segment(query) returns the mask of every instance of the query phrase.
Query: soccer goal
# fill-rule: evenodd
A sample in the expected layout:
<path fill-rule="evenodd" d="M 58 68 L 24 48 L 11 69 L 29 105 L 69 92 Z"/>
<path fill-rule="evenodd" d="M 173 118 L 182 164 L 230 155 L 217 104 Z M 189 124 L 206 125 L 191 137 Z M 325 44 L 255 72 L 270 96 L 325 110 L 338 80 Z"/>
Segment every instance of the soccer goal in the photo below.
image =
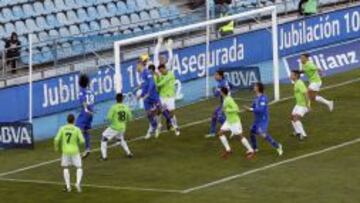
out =
<path fill-rule="evenodd" d="M 181 81 L 187 81 L 200 78 L 202 82 L 197 83 L 196 88 L 200 90 L 204 97 L 210 97 L 213 79 L 211 78 L 217 69 L 222 68 L 246 67 L 258 63 L 257 56 L 265 52 L 269 55 L 268 60 L 271 64 L 266 66 L 271 70 L 264 72 L 261 66 L 259 72 L 268 79 L 267 84 L 271 86 L 271 91 L 273 91 L 273 101 L 280 100 L 279 71 L 279 61 L 277 27 L 277 14 L 276 5 L 263 8 L 239 12 L 235 14 L 187 25 L 177 27 L 163 31 L 156 32 L 114 42 L 115 84 L 116 92 L 125 92 L 129 91 L 129 87 L 134 88 L 140 77 L 136 76 L 136 67 L 131 68 L 127 63 L 124 63 L 123 55 L 128 53 L 128 49 L 130 49 L 137 45 L 146 44 L 155 46 L 156 42 L 159 37 L 166 39 L 171 38 L 174 42 L 174 59 L 172 69 Z M 229 23 L 234 21 L 235 27 L 234 32 L 229 35 L 222 36 L 218 31 L 220 27 Z M 241 29 L 243 28 L 242 23 L 252 21 L 253 27 L 252 31 L 247 32 Z M 151 48 L 143 51 L 151 56 L 153 54 Z M 242 79 L 246 78 L 245 74 L 240 76 Z M 256 32 L 261 29 L 263 32 Z M 255 41 L 253 37 L 258 37 Z"/>

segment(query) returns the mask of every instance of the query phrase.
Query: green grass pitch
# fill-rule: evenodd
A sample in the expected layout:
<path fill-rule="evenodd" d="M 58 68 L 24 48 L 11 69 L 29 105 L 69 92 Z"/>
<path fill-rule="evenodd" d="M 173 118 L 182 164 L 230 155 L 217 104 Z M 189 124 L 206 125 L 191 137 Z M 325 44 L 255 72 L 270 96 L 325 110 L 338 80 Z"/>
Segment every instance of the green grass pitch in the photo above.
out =
<path fill-rule="evenodd" d="M 292 129 L 289 120 L 294 101 L 293 97 L 270 106 L 271 120 L 269 132 L 284 145 L 285 155 L 278 157 L 275 150 L 266 142 L 259 138 L 260 150 L 255 159 L 247 161 L 244 157 L 244 148 L 235 140 L 230 140 L 234 153 L 228 160 L 221 160 L 220 153 L 223 149 L 218 139 L 203 139 L 209 128 L 208 118 L 218 102 L 214 99 L 204 101 L 179 109 L 177 113 L 178 120 L 183 127 L 181 137 L 176 137 L 171 133 L 162 133 L 159 139 L 143 140 L 134 138 L 144 135 L 148 125 L 144 119 L 134 121 L 130 124 L 126 135 L 128 140 L 133 140 L 128 144 L 135 156 L 133 160 L 126 159 L 120 146 L 109 149 L 109 160 L 105 162 L 99 161 L 99 152 L 95 152 L 83 162 L 84 167 L 83 192 L 79 194 L 74 191 L 70 193 L 62 193 L 63 184 L 62 171 L 58 161 L 48 161 L 60 158 L 53 150 L 52 140 L 37 143 L 34 151 L 16 150 L 2 151 L 0 157 L 0 202 L 89 202 L 99 203 L 108 202 L 128 202 L 132 203 L 147 202 L 161 203 L 200 202 L 214 203 L 221 202 L 268 202 L 322 202 L 326 203 L 339 202 L 360 202 L 360 158 L 359 154 L 360 144 L 360 69 L 325 78 L 324 83 L 328 88 L 320 93 L 324 96 L 335 100 L 335 110 L 331 114 L 324 106 L 313 104 L 311 112 L 303 119 L 304 127 L 310 137 L 303 143 L 290 136 Z M 253 118 L 251 113 L 241 113 L 243 126 L 247 136 Z M 98 148 L 102 129 L 93 130 L 93 148 Z M 292 87 L 284 85 L 281 89 L 283 99 L 292 95 Z M 249 93 L 242 92 L 235 97 L 249 97 Z M 37 167 L 23 168 L 44 162 L 47 162 Z M 249 103 L 239 100 L 237 104 L 241 106 Z M 75 176 L 72 169 L 72 183 Z M 267 94 L 272 94 L 270 88 Z"/>

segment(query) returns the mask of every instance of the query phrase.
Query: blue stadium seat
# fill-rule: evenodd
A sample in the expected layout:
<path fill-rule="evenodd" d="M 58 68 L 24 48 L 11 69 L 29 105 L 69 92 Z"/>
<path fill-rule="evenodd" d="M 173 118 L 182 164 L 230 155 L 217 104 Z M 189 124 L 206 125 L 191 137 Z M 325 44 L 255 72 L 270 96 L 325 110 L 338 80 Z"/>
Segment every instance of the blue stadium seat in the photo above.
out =
<path fill-rule="evenodd" d="M 28 31 L 28 30 L 25 25 L 23 21 L 16 21 L 15 24 L 15 28 L 18 35 L 22 35 L 27 33 Z"/>
<path fill-rule="evenodd" d="M 14 21 L 16 19 L 20 19 L 24 17 L 24 13 L 21 7 L 19 6 L 14 6 L 12 10 L 12 13 L 14 17 Z"/>
<path fill-rule="evenodd" d="M 76 0 L 64 0 L 64 2 L 67 8 L 78 8 L 82 6 L 80 5 L 79 5 L 74 1 Z"/>
<path fill-rule="evenodd" d="M 57 11 L 54 4 L 51 0 L 45 0 L 43 4 L 44 6 L 45 13 L 51 13 Z"/>
<path fill-rule="evenodd" d="M 73 10 L 68 10 L 66 13 L 67 18 L 70 24 L 74 24 L 80 22 L 77 15 L 76 14 Z"/>
<path fill-rule="evenodd" d="M 109 14 L 109 16 L 115 16 L 119 13 L 118 12 L 116 5 L 114 3 L 110 2 L 111 3 L 108 3 L 106 7 Z"/>
<path fill-rule="evenodd" d="M 118 11 L 119 15 L 125 14 L 128 13 L 127 7 L 125 3 L 122 1 L 117 2 L 117 6 L 116 4 Z"/>
<path fill-rule="evenodd" d="M 166 18 L 170 17 L 171 13 L 170 15 L 170 10 L 169 9 L 165 7 L 161 7 L 159 10 L 161 18 Z"/>
<path fill-rule="evenodd" d="M 60 25 L 62 26 L 66 25 L 64 26 L 71 24 L 71 22 L 69 22 L 65 14 L 61 12 L 60 12 L 56 14 L 56 18 Z"/>
<path fill-rule="evenodd" d="M 24 46 L 28 45 L 28 38 L 23 36 L 21 36 L 18 38 L 21 44 L 22 45 L 26 45 Z"/>
<path fill-rule="evenodd" d="M 79 27 L 75 25 L 71 25 L 69 28 L 70 34 L 73 35 L 79 35 L 80 33 Z"/>
<path fill-rule="evenodd" d="M 64 58 L 68 57 L 72 55 L 72 48 L 70 43 L 68 42 L 64 42 L 66 43 L 62 43 L 60 46 L 60 49 L 58 49 L 59 53 L 58 51 L 59 58 Z"/>
<path fill-rule="evenodd" d="M 159 11 L 156 9 L 154 9 L 150 11 L 150 15 L 151 19 L 156 20 L 160 20 L 161 18 Z"/>
<path fill-rule="evenodd" d="M 80 29 L 81 33 L 88 33 L 90 30 L 89 25 L 86 23 L 81 23 L 80 25 Z"/>
<path fill-rule="evenodd" d="M 100 22 L 100 26 L 101 30 L 105 30 L 109 28 L 110 26 L 111 28 L 110 22 L 106 19 L 102 19 Z"/>
<path fill-rule="evenodd" d="M 11 23 L 6 23 L 5 26 L 5 30 L 6 36 L 10 36 L 12 32 L 15 32 L 15 26 Z"/>
<path fill-rule="evenodd" d="M 49 38 L 51 39 L 55 39 L 59 38 L 60 35 L 58 31 L 54 29 L 53 29 L 49 31 Z"/>
<path fill-rule="evenodd" d="M 24 14 L 24 18 L 27 18 L 32 17 L 36 14 L 35 13 L 33 6 L 29 4 L 24 4 L 22 7 L 23 12 Z"/>
<path fill-rule="evenodd" d="M 110 16 L 105 6 L 103 5 L 98 5 L 97 7 L 98 19 L 99 19 Z"/>
<path fill-rule="evenodd" d="M 99 24 L 95 21 L 91 21 L 90 24 L 90 30 L 93 31 L 99 31 L 100 29 L 100 28 Z"/>
<path fill-rule="evenodd" d="M 53 52 L 50 48 L 51 47 L 45 46 L 41 48 L 42 60 L 44 62 L 52 61 L 54 59 Z"/>
<path fill-rule="evenodd" d="M 157 0 L 146 0 L 148 1 L 148 5 L 154 6 L 152 7 L 154 8 L 158 8 L 162 6 Z"/>
<path fill-rule="evenodd" d="M 43 4 L 39 2 L 35 2 L 33 5 L 34 9 L 36 15 L 40 15 L 45 13 L 45 10 Z"/>
<path fill-rule="evenodd" d="M 120 18 L 114 17 L 113 16 L 110 20 L 111 26 L 116 27 L 121 25 L 121 23 L 119 19 Z"/>
<path fill-rule="evenodd" d="M 2 11 L 2 15 L 4 19 L 4 22 L 8 22 L 12 20 L 13 18 L 14 20 L 14 17 L 12 11 L 7 7 L 5 8 L 3 8 Z"/>
<path fill-rule="evenodd" d="M 149 13 L 144 11 L 140 12 L 140 18 L 142 22 L 145 22 L 150 23 L 151 18 L 150 17 Z"/>
<path fill-rule="evenodd" d="M 125 28 L 123 29 L 128 29 L 130 27 L 131 23 L 129 17 L 126 15 L 122 15 L 120 18 L 122 26 Z"/>
<path fill-rule="evenodd" d="M 62 11 L 67 9 L 67 7 L 64 2 L 63 0 L 54 0 L 54 4 L 56 8 L 57 11 Z"/>
<path fill-rule="evenodd" d="M 145 24 L 146 24 L 146 22 L 142 22 L 139 16 L 140 15 L 135 14 L 137 13 L 132 13 L 130 16 L 131 22 L 134 26 L 135 25 L 139 26 Z"/>
<path fill-rule="evenodd" d="M 37 25 L 34 20 L 35 19 L 29 18 L 28 19 L 27 18 L 25 22 L 27 29 L 28 27 L 29 33 L 36 32 L 41 30 Z"/>
<path fill-rule="evenodd" d="M 44 17 L 40 16 L 39 15 L 36 19 L 36 23 L 38 27 L 47 30 L 45 29 L 49 29 L 53 27 L 49 25 L 53 25 L 54 24 L 49 24 Z"/>
<path fill-rule="evenodd" d="M 32 35 L 32 43 L 36 45 L 38 42 L 39 44 L 39 40 L 37 35 Z"/>
<path fill-rule="evenodd" d="M 47 32 L 43 31 L 38 34 L 38 39 L 41 41 L 47 41 L 49 38 L 49 34 L 48 36 Z"/>
<path fill-rule="evenodd" d="M 138 11 L 138 8 L 135 2 L 136 1 L 131 0 L 129 1 L 127 1 L 127 8 L 129 13 L 132 13 Z"/>
<path fill-rule="evenodd" d="M 84 53 L 85 49 L 84 51 L 84 47 L 83 45 L 80 41 L 76 40 L 72 42 L 72 52 L 76 55 L 78 55 Z"/>
<path fill-rule="evenodd" d="M 47 20 L 47 24 L 52 28 L 61 26 L 59 21 L 57 19 L 53 14 L 49 14 L 51 15 L 47 15 L 46 20 Z"/>
<path fill-rule="evenodd" d="M 69 31 L 66 27 L 62 27 L 59 29 L 59 33 L 61 37 L 69 37 L 71 35 Z"/>
<path fill-rule="evenodd" d="M 90 21 L 96 19 L 97 19 L 98 15 L 97 11 L 96 11 L 95 7 L 88 7 L 87 9 L 87 13 Z"/>
<path fill-rule="evenodd" d="M 86 12 L 83 8 L 79 8 L 77 11 L 77 15 L 79 22 L 86 22 L 88 19 L 89 18 Z"/>
<path fill-rule="evenodd" d="M 136 5 L 137 3 L 138 10 L 143 10 L 150 9 L 150 7 L 145 0 L 135 0 Z"/>

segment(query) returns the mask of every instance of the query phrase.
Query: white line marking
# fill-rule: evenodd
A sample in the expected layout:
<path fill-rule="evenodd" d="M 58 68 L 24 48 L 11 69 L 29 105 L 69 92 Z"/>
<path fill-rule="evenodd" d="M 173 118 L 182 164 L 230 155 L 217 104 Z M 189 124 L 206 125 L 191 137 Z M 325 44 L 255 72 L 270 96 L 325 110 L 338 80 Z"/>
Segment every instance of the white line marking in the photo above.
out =
<path fill-rule="evenodd" d="M 46 165 L 54 163 L 60 161 L 60 159 L 53 159 L 55 160 L 51 160 L 37 164 L 28 166 L 23 168 L 17 169 L 10 171 L 2 173 L 0 173 L 0 178 L 9 175 L 14 174 L 25 171 L 40 167 Z M 343 82 L 332 85 L 327 86 L 323 88 L 322 89 L 322 90 L 326 90 L 335 88 L 343 86 L 354 83 L 360 81 L 360 78 L 357 78 L 349 80 Z M 180 127 L 181 129 L 194 126 L 197 125 L 207 122 L 211 120 L 211 118 L 208 118 L 193 122 L 192 122 L 185 124 Z M 275 102 L 271 102 L 270 105 L 271 105 L 289 100 L 293 98 L 292 96 L 288 97 L 285 97 Z M 144 139 L 144 136 L 139 136 L 129 140 L 129 142 L 133 142 Z M 95 148 L 97 149 L 92 150 L 92 152 L 96 152 L 100 150 L 100 148 Z M 116 144 L 109 146 L 109 148 L 117 146 Z"/>
<path fill-rule="evenodd" d="M 153 192 L 172 193 L 180 193 L 183 191 L 181 190 L 163 189 L 151 188 L 131 187 L 110 186 L 104 185 L 84 184 L 83 184 L 82 183 L 82 187 L 92 188 L 101 189 L 120 190 L 139 191 Z M 49 185 L 64 186 L 64 183 L 60 182 L 51 181 L 35 180 L 18 179 L 6 178 L 0 178 L 0 181 L 14 182 L 25 183 L 31 183 Z"/>
<path fill-rule="evenodd" d="M 341 148 L 360 142 L 360 138 L 358 138 L 351 141 L 345 142 L 341 144 L 326 148 L 325 149 L 306 154 L 289 159 L 288 159 L 271 164 L 255 169 L 251 170 L 238 174 L 230 176 L 211 182 L 198 186 L 186 189 L 181 192 L 184 194 L 199 190 L 218 185 L 227 182 L 243 177 L 259 172 L 279 166 L 297 161 L 318 155 Z"/>

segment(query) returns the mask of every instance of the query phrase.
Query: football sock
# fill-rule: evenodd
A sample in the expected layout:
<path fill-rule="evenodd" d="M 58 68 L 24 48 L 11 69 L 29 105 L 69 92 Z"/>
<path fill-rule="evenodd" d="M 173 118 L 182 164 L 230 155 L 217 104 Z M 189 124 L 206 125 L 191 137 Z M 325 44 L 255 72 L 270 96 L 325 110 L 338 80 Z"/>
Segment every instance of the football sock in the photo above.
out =
<path fill-rule="evenodd" d="M 247 152 L 254 152 L 254 151 L 247 139 L 244 137 L 242 137 L 241 140 L 241 142 L 243 145 L 247 150 Z"/>
<path fill-rule="evenodd" d="M 102 158 L 107 158 L 107 141 L 101 141 L 101 152 Z"/>
<path fill-rule="evenodd" d="M 322 97 L 318 95 L 318 96 L 315 97 L 315 100 L 320 103 L 324 104 L 328 106 L 330 105 L 330 101 L 325 99 L 325 98 Z"/>
<path fill-rule="evenodd" d="M 294 129 L 295 133 L 300 134 L 301 133 L 296 124 L 295 125 L 295 121 L 291 121 L 292 124 Z"/>
<path fill-rule="evenodd" d="M 150 123 L 152 131 L 156 130 L 157 128 L 157 124 L 158 124 L 156 119 L 155 116 L 150 113 L 148 113 L 148 119 Z"/>
<path fill-rule="evenodd" d="M 64 179 L 66 186 L 67 189 L 70 189 L 71 188 L 70 183 L 70 174 L 69 169 L 65 168 L 64 167 L 63 173 Z"/>
<path fill-rule="evenodd" d="M 256 133 L 251 132 L 250 138 L 251 144 L 253 148 L 253 149 L 257 149 L 257 146 Z"/>
<path fill-rule="evenodd" d="M 82 168 L 78 168 L 76 172 L 76 184 L 79 185 L 81 184 L 81 182 L 83 174 L 83 169 Z"/>
<path fill-rule="evenodd" d="M 126 139 L 121 139 L 120 142 L 120 144 L 124 150 L 127 155 L 131 154 L 131 153 L 128 146 L 126 141 L 124 140 Z"/>
<path fill-rule="evenodd" d="M 87 131 L 84 133 L 85 145 L 85 149 L 87 152 L 90 151 L 90 146 L 91 148 L 90 143 L 90 135 Z"/>
<path fill-rule="evenodd" d="M 164 109 L 162 113 L 165 118 L 166 118 L 167 122 L 172 124 L 173 123 L 172 120 L 170 113 L 166 108 L 165 111 Z"/>
<path fill-rule="evenodd" d="M 174 128 L 178 128 L 179 126 L 178 125 L 176 116 L 174 115 L 172 118 Z"/>
<path fill-rule="evenodd" d="M 213 115 L 212 119 L 211 120 L 210 130 L 210 134 L 215 134 L 216 132 L 216 126 L 217 120 L 216 116 Z"/>
<path fill-rule="evenodd" d="M 219 138 L 221 142 L 225 148 L 225 150 L 229 152 L 230 150 L 231 152 L 231 149 L 227 139 L 225 135 L 221 135 Z"/>
<path fill-rule="evenodd" d="M 299 121 L 295 121 L 295 125 L 296 125 L 298 129 L 300 134 L 305 137 L 307 136 L 306 132 L 305 131 L 301 122 L 302 121 L 297 120 Z"/>
<path fill-rule="evenodd" d="M 279 144 L 274 140 L 270 134 L 266 134 L 265 139 L 267 141 L 275 148 L 278 148 L 279 146 Z"/>

